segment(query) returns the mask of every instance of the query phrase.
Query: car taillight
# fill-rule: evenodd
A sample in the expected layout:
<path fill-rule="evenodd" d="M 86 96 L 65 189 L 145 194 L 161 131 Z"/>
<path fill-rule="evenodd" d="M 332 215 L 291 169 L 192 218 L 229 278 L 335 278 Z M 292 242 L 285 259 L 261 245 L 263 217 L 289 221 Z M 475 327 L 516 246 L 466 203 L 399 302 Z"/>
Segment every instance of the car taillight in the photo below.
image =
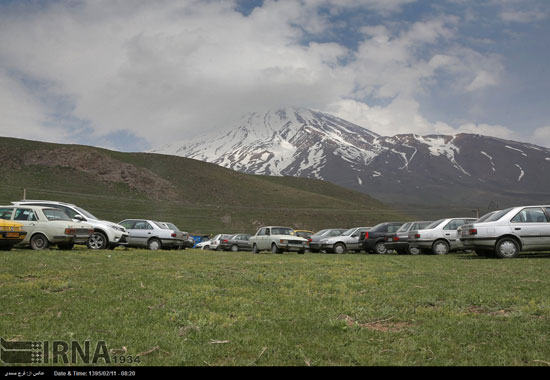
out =
<path fill-rule="evenodd" d="M 477 229 L 472 228 L 470 229 L 469 230 L 469 235 L 477 235 Z"/>
<path fill-rule="evenodd" d="M 398 236 L 394 236 L 393 239 L 394 243 L 395 242 L 399 241 L 399 237 Z"/>
<path fill-rule="evenodd" d="M 65 234 L 68 235 L 75 235 L 76 231 L 74 228 L 66 228 L 65 230 Z"/>
<path fill-rule="evenodd" d="M 228 243 L 228 241 L 229 240 L 226 239 L 222 240 L 222 243 Z"/>
<path fill-rule="evenodd" d="M 416 233 L 418 234 L 416 234 L 413 236 L 417 239 L 420 238 L 420 234 Z"/>
<path fill-rule="evenodd" d="M 365 232 L 364 235 L 364 239 L 368 239 L 368 232 Z"/>
<path fill-rule="evenodd" d="M 172 237 L 174 238 L 178 236 L 177 235 L 176 233 L 172 233 L 171 236 Z"/>

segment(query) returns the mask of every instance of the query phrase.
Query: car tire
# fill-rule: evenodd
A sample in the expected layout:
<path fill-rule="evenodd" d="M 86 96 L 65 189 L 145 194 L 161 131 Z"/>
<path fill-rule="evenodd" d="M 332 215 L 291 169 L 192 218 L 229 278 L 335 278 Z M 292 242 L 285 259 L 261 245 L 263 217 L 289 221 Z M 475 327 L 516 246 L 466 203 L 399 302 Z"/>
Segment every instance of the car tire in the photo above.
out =
<path fill-rule="evenodd" d="M 72 250 L 74 246 L 74 243 L 59 243 L 58 245 L 58 249 L 63 250 Z"/>
<path fill-rule="evenodd" d="M 277 247 L 275 243 L 273 243 L 271 247 L 271 252 L 274 253 L 278 254 L 283 253 L 283 251 Z"/>
<path fill-rule="evenodd" d="M 415 247 L 408 247 L 407 249 L 407 253 L 413 255 L 417 255 L 421 253 L 420 249 Z"/>
<path fill-rule="evenodd" d="M 336 243 L 333 248 L 333 252 L 337 254 L 342 254 L 346 253 L 346 246 L 342 243 Z"/>
<path fill-rule="evenodd" d="M 386 254 L 388 251 L 383 242 L 379 242 L 375 244 L 374 251 L 377 254 Z"/>
<path fill-rule="evenodd" d="M 36 234 L 31 237 L 30 241 L 30 245 L 33 250 L 43 250 L 49 247 L 49 242 L 47 238 L 42 234 Z"/>
<path fill-rule="evenodd" d="M 108 240 L 106 236 L 103 232 L 98 231 L 94 231 L 90 236 L 87 242 L 87 246 L 89 249 L 98 250 L 106 249 L 108 245 Z"/>
<path fill-rule="evenodd" d="M 520 248 L 519 244 L 514 238 L 504 237 L 497 241 L 494 252 L 497 258 L 515 258 L 519 256 Z"/>
<path fill-rule="evenodd" d="M 233 252 L 237 252 L 239 251 L 239 247 L 236 245 L 232 245 L 231 247 L 231 251 Z"/>
<path fill-rule="evenodd" d="M 442 240 L 437 240 L 432 246 L 432 253 L 438 255 L 444 255 L 448 254 L 450 249 L 449 245 L 446 241 Z"/>
<path fill-rule="evenodd" d="M 150 250 L 158 250 L 162 249 L 162 244 L 159 239 L 153 238 L 152 238 L 148 241 L 147 246 L 147 248 Z"/>
<path fill-rule="evenodd" d="M 257 245 L 254 243 L 252 247 L 252 252 L 256 254 L 260 253 L 259 252 Z"/>

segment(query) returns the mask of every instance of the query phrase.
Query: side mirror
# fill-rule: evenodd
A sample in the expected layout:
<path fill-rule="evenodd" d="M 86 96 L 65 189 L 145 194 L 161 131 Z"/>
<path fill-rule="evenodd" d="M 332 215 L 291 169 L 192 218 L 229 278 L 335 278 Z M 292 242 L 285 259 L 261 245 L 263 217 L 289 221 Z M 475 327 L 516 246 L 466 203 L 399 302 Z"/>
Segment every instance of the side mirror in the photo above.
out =
<path fill-rule="evenodd" d="M 81 221 L 86 221 L 86 219 L 81 215 L 80 214 L 76 214 L 74 217 L 74 219 Z"/>

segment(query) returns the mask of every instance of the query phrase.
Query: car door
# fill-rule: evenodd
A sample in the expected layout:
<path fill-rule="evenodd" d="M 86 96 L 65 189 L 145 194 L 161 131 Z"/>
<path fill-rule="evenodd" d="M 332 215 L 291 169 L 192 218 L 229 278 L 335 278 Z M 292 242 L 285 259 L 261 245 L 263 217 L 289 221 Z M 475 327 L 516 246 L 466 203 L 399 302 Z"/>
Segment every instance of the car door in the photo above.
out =
<path fill-rule="evenodd" d="M 368 229 L 366 228 L 357 228 L 350 236 L 346 237 L 346 245 L 348 250 L 358 250 L 360 249 L 359 244 L 359 239 L 360 233 L 365 231 Z"/>
<path fill-rule="evenodd" d="M 244 250 L 250 249 L 249 235 L 239 235 L 238 238 L 238 245 L 239 249 Z"/>
<path fill-rule="evenodd" d="M 457 229 L 464 224 L 464 220 L 462 219 L 452 219 L 444 226 L 442 231 L 443 233 L 443 237 L 448 240 L 450 244 L 450 248 L 453 249 L 457 244 L 457 240 L 458 234 Z"/>
<path fill-rule="evenodd" d="M 36 214 L 32 209 L 28 208 L 16 208 L 13 213 L 12 220 L 22 224 L 23 225 L 22 229 L 27 232 L 27 236 L 25 238 L 24 242 L 28 242 L 33 233 L 38 229 L 38 222 L 39 224 L 38 218 Z"/>
<path fill-rule="evenodd" d="M 545 235 L 548 227 L 548 219 L 542 207 L 526 207 L 519 212 L 511 219 L 510 223 L 513 233 L 517 234 L 522 239 L 523 250 L 535 249 L 536 250 L 544 248 L 545 237 L 543 240 L 543 235 Z"/>
<path fill-rule="evenodd" d="M 150 223 L 144 220 L 137 220 L 134 226 L 133 235 L 133 239 L 137 245 L 146 247 L 149 239 L 152 236 L 154 228 Z"/>

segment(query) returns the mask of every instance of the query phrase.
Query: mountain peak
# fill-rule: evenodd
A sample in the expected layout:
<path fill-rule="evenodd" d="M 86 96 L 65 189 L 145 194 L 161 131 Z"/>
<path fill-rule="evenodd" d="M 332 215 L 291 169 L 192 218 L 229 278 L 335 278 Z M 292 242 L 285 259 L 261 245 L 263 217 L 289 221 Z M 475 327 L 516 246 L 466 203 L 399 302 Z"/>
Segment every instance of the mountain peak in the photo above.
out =
<path fill-rule="evenodd" d="M 465 198 L 472 204 L 471 194 L 475 194 L 478 202 L 524 197 L 531 203 L 539 199 L 549 200 L 543 189 L 550 188 L 550 149 L 485 136 L 469 134 L 420 136 L 415 134 L 402 134 L 391 137 L 381 136 L 359 126 L 326 113 L 298 107 L 290 107 L 263 112 L 250 113 L 236 122 L 213 134 L 159 148 L 153 152 L 177 155 L 209 162 L 250 174 L 296 176 L 326 180 L 345 187 L 367 193 L 383 201 L 404 203 L 451 202 L 455 204 Z"/>

